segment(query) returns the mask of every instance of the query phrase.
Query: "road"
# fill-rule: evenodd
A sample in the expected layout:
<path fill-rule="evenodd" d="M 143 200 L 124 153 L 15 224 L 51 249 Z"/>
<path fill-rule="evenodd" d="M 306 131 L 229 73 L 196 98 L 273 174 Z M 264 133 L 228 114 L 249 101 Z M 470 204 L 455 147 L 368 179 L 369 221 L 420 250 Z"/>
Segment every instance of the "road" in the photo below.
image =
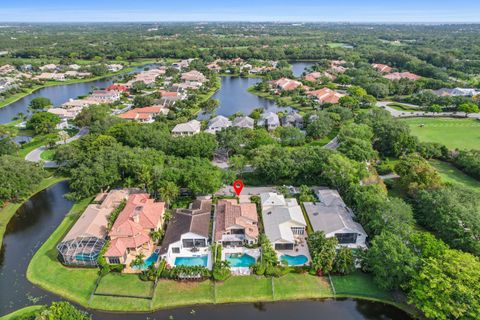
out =
<path fill-rule="evenodd" d="M 44 167 L 47 168 L 57 168 L 58 164 L 54 161 L 46 160 L 41 159 L 41 153 L 47 150 L 47 146 L 42 146 L 33 150 L 25 156 L 25 160 L 27 161 L 34 162 L 38 162 L 43 161 L 44 163 Z M 79 132 L 74 136 L 70 138 L 66 139 L 66 141 L 57 141 L 56 144 L 58 145 L 67 144 L 80 138 L 85 135 L 89 133 L 89 129 L 87 128 L 81 128 Z"/>
<path fill-rule="evenodd" d="M 421 111 L 400 111 L 388 106 L 388 104 L 394 103 L 390 101 L 379 101 L 376 106 L 383 108 L 389 112 L 394 117 L 443 117 L 441 116 L 448 117 L 465 117 L 465 113 L 461 112 L 443 112 L 437 113 Z M 468 118 L 480 119 L 480 113 L 472 113 L 468 114 Z M 420 109 L 422 107 L 416 105 L 408 104 L 404 104 L 411 107 Z"/>

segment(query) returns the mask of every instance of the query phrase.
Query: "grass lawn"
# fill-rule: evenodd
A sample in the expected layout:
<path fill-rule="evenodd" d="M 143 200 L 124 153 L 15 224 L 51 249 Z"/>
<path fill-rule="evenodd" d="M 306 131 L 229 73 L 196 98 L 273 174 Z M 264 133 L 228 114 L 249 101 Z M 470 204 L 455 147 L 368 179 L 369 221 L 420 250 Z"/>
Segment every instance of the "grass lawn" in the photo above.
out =
<path fill-rule="evenodd" d="M 444 182 L 455 184 L 459 184 L 465 187 L 469 188 L 473 188 L 480 191 L 480 181 L 477 180 L 467 175 L 461 171 L 456 168 L 450 163 L 437 160 L 430 160 L 430 162 L 440 174 Z"/>
<path fill-rule="evenodd" d="M 390 107 L 394 109 L 399 111 L 412 112 L 418 111 L 421 109 L 407 105 L 399 103 L 391 103 L 387 106 Z"/>
<path fill-rule="evenodd" d="M 87 307 L 88 300 L 94 288 L 98 275 L 98 269 L 94 268 L 69 268 L 65 267 L 58 261 L 57 257 L 56 244 L 60 241 L 73 225 L 92 199 L 88 198 L 77 202 L 59 226 L 36 253 L 30 262 L 27 271 L 27 279 L 31 282 L 45 289 Z"/>
<path fill-rule="evenodd" d="M 37 311 L 43 308 L 43 306 L 39 305 L 33 305 L 35 306 L 31 306 L 20 309 L 13 312 L 4 316 L 0 317 L 0 320 L 13 320 L 20 319 L 20 317 L 25 317 L 34 315 Z"/>
<path fill-rule="evenodd" d="M 307 274 L 288 274 L 282 277 L 274 279 L 274 300 L 291 300 L 332 297 L 333 294 L 327 279 L 323 277 L 318 277 Z"/>
<path fill-rule="evenodd" d="M 380 300 L 384 300 L 394 302 L 393 298 L 390 292 L 380 288 L 374 283 L 371 275 L 367 274 L 358 271 L 349 275 L 343 276 L 332 276 L 332 281 L 335 288 L 336 296 L 339 297 L 362 297 Z"/>
<path fill-rule="evenodd" d="M 413 118 L 409 119 L 400 119 L 410 126 L 412 133 L 420 139 L 420 141 L 441 143 L 445 145 L 450 149 L 480 149 L 480 121 L 473 119 L 441 118 Z M 423 124 L 423 127 L 419 126 Z"/>
<path fill-rule="evenodd" d="M 0 208 L 0 247 L 2 246 L 3 238 L 7 225 L 10 220 L 16 212 L 26 200 L 24 202 L 16 203 L 10 203 L 6 204 L 3 208 Z M 54 184 L 67 179 L 64 177 L 53 176 L 46 178 L 41 181 L 38 186 L 36 186 L 30 196 L 30 197 L 39 192 L 49 187 Z"/>
<path fill-rule="evenodd" d="M 134 298 L 116 297 L 106 296 L 93 296 L 88 307 L 94 309 L 118 312 L 122 311 L 137 312 L 146 312 L 151 311 L 151 300 L 148 299 Z"/>
<path fill-rule="evenodd" d="M 155 309 L 199 304 L 214 303 L 214 287 L 213 282 L 209 281 L 197 282 L 178 282 L 170 280 L 160 280 L 157 285 L 153 302 L 153 308 Z"/>
<path fill-rule="evenodd" d="M 44 151 L 40 154 L 41 159 L 46 160 L 53 160 L 53 158 L 55 154 L 55 149 L 48 149 Z"/>
<path fill-rule="evenodd" d="M 109 273 L 101 279 L 99 284 L 95 293 L 99 294 L 116 295 L 122 295 L 136 297 L 144 297 L 149 298 L 152 296 L 153 282 L 149 281 L 141 281 L 138 276 L 139 275 L 133 274 Z"/>
<path fill-rule="evenodd" d="M 39 135 L 34 137 L 30 142 L 23 144 L 19 150 L 18 149 L 17 155 L 23 158 L 29 153 L 35 149 L 45 145 L 49 142 L 50 139 L 54 139 L 56 140 L 59 138 L 54 134 L 49 134 L 45 135 Z"/>
<path fill-rule="evenodd" d="M 235 277 L 231 277 L 224 282 L 216 284 L 216 302 L 219 303 L 244 302 L 267 301 L 273 301 L 272 286 L 272 281 L 270 278 L 251 276 L 237 276 Z"/>

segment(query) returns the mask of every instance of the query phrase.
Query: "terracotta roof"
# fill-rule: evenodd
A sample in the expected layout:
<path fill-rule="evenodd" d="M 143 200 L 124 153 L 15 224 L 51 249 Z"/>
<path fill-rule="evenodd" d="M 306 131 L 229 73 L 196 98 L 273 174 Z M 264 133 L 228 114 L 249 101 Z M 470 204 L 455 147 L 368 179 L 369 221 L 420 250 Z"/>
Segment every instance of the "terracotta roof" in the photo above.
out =
<path fill-rule="evenodd" d="M 237 204 L 235 199 L 225 199 L 223 200 L 219 200 L 216 209 L 216 220 L 215 241 L 221 240 L 223 234 L 230 228 L 234 226 L 239 226 L 244 228 L 246 235 L 252 238 L 257 238 L 259 233 L 258 230 L 258 217 L 255 203 L 247 203 Z"/>
<path fill-rule="evenodd" d="M 407 79 L 414 81 L 420 79 L 421 77 L 415 74 L 408 72 L 397 72 L 389 74 L 388 74 L 383 77 L 390 80 L 399 80 L 404 78 Z"/>
<path fill-rule="evenodd" d="M 286 78 L 281 78 L 273 82 L 275 85 L 275 86 L 279 87 L 283 90 L 288 91 L 294 90 L 299 87 L 302 86 L 302 83 L 298 81 Z"/>
<path fill-rule="evenodd" d="M 393 70 L 392 69 L 390 66 L 383 64 L 374 64 L 376 63 L 372 64 L 372 67 L 378 71 L 384 73 L 389 73 Z"/>
<path fill-rule="evenodd" d="M 320 90 L 311 91 L 306 94 L 309 96 L 315 96 L 321 104 L 322 103 L 338 103 L 340 98 L 344 96 L 345 95 L 341 94 L 334 90 L 324 87 L 326 88 L 318 89 Z"/>

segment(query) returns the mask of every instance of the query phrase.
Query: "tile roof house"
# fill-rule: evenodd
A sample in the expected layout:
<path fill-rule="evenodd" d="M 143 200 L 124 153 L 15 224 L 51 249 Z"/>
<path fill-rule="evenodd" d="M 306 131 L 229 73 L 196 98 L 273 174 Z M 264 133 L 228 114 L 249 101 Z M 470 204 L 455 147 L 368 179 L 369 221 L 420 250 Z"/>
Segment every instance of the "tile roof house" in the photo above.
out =
<path fill-rule="evenodd" d="M 143 123 L 149 123 L 154 122 L 156 116 L 163 114 L 164 115 L 168 114 L 169 110 L 161 106 L 150 106 L 148 107 L 131 109 L 124 113 L 118 116 L 123 119 L 135 121 Z"/>
<path fill-rule="evenodd" d="M 45 65 L 38 68 L 42 71 L 50 71 L 55 70 L 57 69 L 57 65 L 53 64 L 49 64 Z"/>
<path fill-rule="evenodd" d="M 173 214 L 172 218 L 168 223 L 167 227 L 160 250 L 160 254 L 170 265 L 174 265 L 176 256 L 191 256 L 192 252 L 196 252 L 200 249 L 208 249 L 208 245 L 210 233 L 210 226 L 212 202 L 210 199 L 197 200 L 192 203 L 188 209 L 176 209 Z"/>
<path fill-rule="evenodd" d="M 452 88 L 454 89 L 448 88 L 442 88 L 440 89 L 432 91 L 435 95 L 440 96 L 473 96 L 478 95 L 480 94 L 480 90 L 472 88 Z"/>
<path fill-rule="evenodd" d="M 313 72 L 304 76 L 304 79 L 311 82 L 315 82 L 321 79 L 322 78 L 327 78 L 330 80 L 335 80 L 336 77 L 333 75 L 327 72 Z"/>
<path fill-rule="evenodd" d="M 257 125 L 260 127 L 267 127 L 268 130 L 273 130 L 280 126 L 280 123 L 279 118 L 277 114 L 272 112 L 264 112 L 261 116 L 259 120 L 257 121 Z"/>
<path fill-rule="evenodd" d="M 124 92 L 128 92 L 129 90 L 125 85 L 119 84 L 112 84 L 105 89 L 108 91 L 115 91 Z"/>
<path fill-rule="evenodd" d="M 384 73 L 389 73 L 393 70 L 390 66 L 383 64 L 378 64 L 374 63 L 374 64 L 370 65 L 379 72 Z"/>
<path fill-rule="evenodd" d="M 13 66 L 9 64 L 4 65 L 0 66 L 0 74 L 6 74 L 11 73 L 16 71 L 16 68 Z"/>
<path fill-rule="evenodd" d="M 200 72 L 196 70 L 191 70 L 191 71 L 183 73 L 182 72 L 181 79 L 184 83 L 190 84 L 199 85 L 200 85 L 207 81 L 207 78 Z"/>
<path fill-rule="evenodd" d="M 315 203 L 305 201 L 304 206 L 311 224 L 314 231 L 323 231 L 327 237 L 337 237 L 340 246 L 346 246 L 352 248 L 365 248 L 367 235 L 363 228 L 358 222 L 354 221 L 354 216 L 350 209 L 345 204 L 337 191 L 329 189 L 321 189 L 316 192 L 319 202 Z"/>
<path fill-rule="evenodd" d="M 65 120 L 71 120 L 75 119 L 78 114 L 82 111 L 83 107 L 75 106 L 77 107 L 63 108 L 50 108 L 46 111 L 53 114 L 54 114 L 60 117 L 60 119 Z"/>
<path fill-rule="evenodd" d="M 338 92 L 328 88 L 326 87 L 321 89 L 313 91 L 307 92 L 307 96 L 315 97 L 317 101 L 321 104 L 328 103 L 335 104 L 339 102 L 339 99 L 345 95 Z"/>
<path fill-rule="evenodd" d="M 119 91 L 109 90 L 94 90 L 91 95 L 88 96 L 88 100 L 97 101 L 95 102 L 102 103 L 107 103 L 105 104 L 113 103 L 117 101 L 121 98 L 121 94 Z"/>
<path fill-rule="evenodd" d="M 243 203 L 237 204 L 236 199 L 224 199 L 218 201 L 216 208 L 215 219 L 215 227 L 214 240 L 225 247 L 230 246 L 242 246 L 245 244 L 253 244 L 257 242 L 259 233 L 258 228 L 258 217 L 255 203 Z"/>
<path fill-rule="evenodd" d="M 232 125 L 236 127 L 246 128 L 253 129 L 254 127 L 254 119 L 251 118 L 247 116 L 240 116 L 242 117 L 237 117 L 233 120 Z"/>
<path fill-rule="evenodd" d="M 64 81 L 65 79 L 65 73 L 58 73 L 54 72 L 52 73 L 44 72 L 39 75 L 35 76 L 34 79 L 43 80 L 47 80 Z"/>
<path fill-rule="evenodd" d="M 165 210 L 165 204 L 162 202 L 155 202 L 155 200 L 150 198 L 149 194 L 143 193 L 130 195 L 124 208 L 118 216 L 109 233 L 110 240 L 110 245 L 105 255 L 109 262 L 115 264 L 121 263 L 124 264 L 127 262 L 127 256 L 131 253 L 137 253 L 143 250 L 150 250 L 153 246 L 153 242 L 150 236 L 151 232 L 156 231 L 160 228 L 163 222 L 163 217 Z"/>
<path fill-rule="evenodd" d="M 184 123 L 177 124 L 172 130 L 172 134 L 178 136 L 192 135 L 200 133 L 201 125 L 201 123 L 197 120 L 191 120 L 191 121 Z"/>
<path fill-rule="evenodd" d="M 105 242 L 108 231 L 108 219 L 114 209 L 118 207 L 122 201 L 127 199 L 129 192 L 125 189 L 113 190 L 106 194 L 99 194 L 96 199 L 98 203 L 90 204 L 77 221 L 57 246 L 60 260 L 66 265 L 89 266 L 97 266 L 97 258 Z"/>
<path fill-rule="evenodd" d="M 304 218 L 302 210 L 295 199 L 285 199 L 284 196 L 274 193 L 262 193 L 260 195 L 262 208 L 262 216 L 265 233 L 268 238 L 276 250 L 293 250 L 296 244 L 305 234 L 307 224 Z"/>
<path fill-rule="evenodd" d="M 414 81 L 419 80 L 421 77 L 415 74 L 408 72 L 394 72 L 396 73 L 391 73 L 384 76 L 384 78 L 388 79 L 389 80 L 393 80 L 408 79 Z"/>
<path fill-rule="evenodd" d="M 221 115 L 219 115 L 213 118 L 208 122 L 207 129 L 205 132 L 214 133 L 218 132 L 224 129 L 232 126 L 232 122 L 226 117 Z"/>
<path fill-rule="evenodd" d="M 283 91 L 291 91 L 296 89 L 302 86 L 302 83 L 298 81 L 286 78 L 280 78 L 280 79 L 273 81 L 272 82 L 273 86 Z"/>

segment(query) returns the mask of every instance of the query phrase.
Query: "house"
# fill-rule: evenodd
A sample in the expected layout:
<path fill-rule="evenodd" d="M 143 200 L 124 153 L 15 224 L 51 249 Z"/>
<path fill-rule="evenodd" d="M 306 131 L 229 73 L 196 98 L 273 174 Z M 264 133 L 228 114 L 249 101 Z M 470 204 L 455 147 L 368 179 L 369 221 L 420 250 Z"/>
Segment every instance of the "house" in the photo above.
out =
<path fill-rule="evenodd" d="M 73 78 L 81 78 L 90 77 L 92 74 L 90 72 L 86 72 L 70 71 L 66 71 L 65 74 L 66 77 Z"/>
<path fill-rule="evenodd" d="M 168 265 L 172 266 L 176 265 L 176 258 L 181 257 L 205 257 L 208 253 L 212 201 L 209 199 L 197 199 L 190 205 L 188 209 L 176 209 L 173 214 L 172 218 L 168 223 L 167 227 L 160 250 L 160 255 L 167 261 Z M 207 261 L 204 266 L 207 266 Z"/>
<path fill-rule="evenodd" d="M 382 73 L 391 73 L 393 69 L 389 66 L 384 64 L 381 64 L 373 63 L 371 66 L 379 72 Z"/>
<path fill-rule="evenodd" d="M 258 217 L 255 203 L 243 203 L 237 204 L 236 199 L 223 199 L 218 201 L 215 214 L 215 222 L 214 241 L 226 247 L 231 246 L 235 247 L 247 244 L 251 245 L 257 242 L 259 233 L 258 226 Z"/>
<path fill-rule="evenodd" d="M 123 65 L 119 64 L 111 64 L 107 65 L 107 70 L 110 72 L 117 72 L 123 69 Z"/>
<path fill-rule="evenodd" d="M 208 123 L 207 129 L 206 132 L 213 133 L 215 133 L 232 126 L 232 122 L 227 118 L 224 116 L 219 115 L 211 119 Z"/>
<path fill-rule="evenodd" d="M 57 69 L 57 65 L 53 64 L 49 64 L 45 65 L 38 68 L 42 71 L 52 71 Z"/>
<path fill-rule="evenodd" d="M 296 89 L 302 86 L 302 83 L 298 81 L 286 78 L 281 78 L 279 79 L 272 82 L 272 83 L 274 87 L 280 89 L 278 90 L 287 91 L 291 91 Z"/>
<path fill-rule="evenodd" d="M 298 128 L 302 128 L 304 123 L 304 119 L 298 112 L 292 111 L 290 112 L 281 118 L 281 122 L 282 126 L 293 126 Z"/>
<path fill-rule="evenodd" d="M 338 103 L 341 97 L 345 95 L 333 90 L 326 87 L 321 89 L 313 91 L 307 92 L 307 96 L 313 97 L 321 104 L 329 103 L 334 104 Z"/>
<path fill-rule="evenodd" d="M 81 66 L 77 64 L 70 64 L 72 65 L 68 65 L 68 69 L 77 71 L 82 68 L 81 67 Z"/>
<path fill-rule="evenodd" d="M 472 88 L 452 88 L 454 89 L 446 88 L 442 88 L 437 90 L 432 91 L 435 95 L 440 96 L 473 96 L 478 95 L 480 94 L 480 90 Z"/>
<path fill-rule="evenodd" d="M 63 103 L 61 107 L 65 109 L 68 109 L 76 107 L 84 108 L 89 106 L 92 105 L 98 104 L 100 102 L 90 100 L 88 99 L 70 99 L 70 100 L 64 103 Z"/>
<path fill-rule="evenodd" d="M 143 123 L 152 123 L 158 115 L 164 115 L 168 114 L 169 110 L 161 106 L 155 106 L 150 106 L 148 107 L 131 109 L 124 113 L 119 115 L 120 118 L 128 120 L 135 121 Z"/>
<path fill-rule="evenodd" d="M 247 116 L 239 116 L 241 117 L 237 117 L 233 120 L 232 125 L 236 127 L 246 128 L 253 129 L 254 127 L 254 119 L 251 118 Z"/>
<path fill-rule="evenodd" d="M 339 191 L 328 189 L 321 189 L 316 192 L 319 202 L 315 203 L 309 202 L 304 203 L 305 210 L 310 221 L 313 231 L 323 231 L 327 238 L 334 237 L 338 238 L 339 247 L 344 246 L 351 248 L 365 248 L 367 235 L 363 228 L 358 222 L 354 221 L 354 216 L 350 209 L 346 206 L 338 192 Z"/>
<path fill-rule="evenodd" d="M 89 205 L 63 239 L 57 246 L 58 256 L 61 262 L 66 265 L 75 266 L 97 266 L 97 258 L 105 243 L 108 231 L 108 219 L 113 211 L 128 197 L 128 190 L 123 189 L 121 190 L 113 190 L 108 193 L 101 193 L 96 196 L 94 203 Z"/>
<path fill-rule="evenodd" d="M 150 234 L 160 229 L 162 225 L 165 208 L 164 202 L 155 202 L 155 200 L 150 198 L 149 194 L 143 193 L 129 195 L 128 199 L 123 210 L 120 213 L 114 223 L 109 233 L 110 243 L 109 247 L 104 255 L 110 264 L 123 264 L 128 265 L 134 259 L 137 254 L 142 253 L 147 257 L 154 251 L 154 244 Z"/>
<path fill-rule="evenodd" d="M 11 73 L 16 72 L 16 68 L 13 65 L 7 64 L 6 65 L 0 66 L 0 74 L 7 74 Z"/>
<path fill-rule="evenodd" d="M 200 133 L 201 125 L 201 123 L 197 120 L 191 120 L 191 121 L 184 123 L 177 124 L 173 129 L 171 134 L 178 136 L 183 136 L 187 135 L 187 136 L 196 134 Z"/>
<path fill-rule="evenodd" d="M 414 81 L 419 80 L 421 77 L 415 74 L 408 72 L 396 72 L 385 75 L 384 78 L 390 80 L 395 80 L 406 79 Z"/>
<path fill-rule="evenodd" d="M 344 60 L 332 60 L 330 66 L 330 70 L 336 73 L 342 73 L 346 72 L 347 68 L 343 66 L 347 62 Z"/>
<path fill-rule="evenodd" d="M 65 108 L 59 107 L 61 108 L 50 108 L 46 111 L 48 112 L 57 115 L 62 120 L 72 120 L 76 118 L 78 114 L 82 111 L 83 107 L 76 106 L 76 107 Z"/>
<path fill-rule="evenodd" d="M 185 69 L 189 67 L 190 63 L 195 59 L 185 59 L 178 62 L 172 64 L 172 68 L 179 70 Z"/>
<path fill-rule="evenodd" d="M 164 69 L 156 68 L 157 69 L 152 69 L 140 72 L 132 79 L 128 81 L 125 85 L 127 88 L 131 88 L 135 82 L 142 82 L 147 86 L 151 86 L 156 83 L 155 82 L 157 78 L 165 74 L 166 71 Z"/>
<path fill-rule="evenodd" d="M 200 72 L 196 70 L 191 70 L 191 71 L 184 73 L 182 73 L 181 78 L 183 82 L 191 85 L 200 86 L 207 81 L 207 78 Z"/>
<path fill-rule="evenodd" d="M 51 73 L 45 72 L 38 75 L 33 79 L 44 80 L 49 80 L 60 81 L 64 81 L 66 76 L 65 73 L 55 73 L 57 72 Z"/>
<path fill-rule="evenodd" d="M 92 92 L 92 93 L 88 98 L 88 100 L 95 101 L 99 103 L 110 104 L 108 103 L 113 103 L 121 99 L 121 94 L 119 91 L 109 90 L 96 90 Z"/>
<path fill-rule="evenodd" d="M 305 81 L 316 82 L 322 78 L 326 78 L 330 80 L 335 80 L 336 77 L 333 75 L 327 72 L 313 72 L 304 76 Z"/>
<path fill-rule="evenodd" d="M 304 218 L 302 210 L 295 199 L 285 199 L 284 196 L 276 193 L 262 193 L 260 195 L 262 210 L 262 216 L 265 233 L 272 244 L 275 250 L 285 251 L 286 250 L 294 250 L 297 243 L 304 240 L 306 233 L 306 228 L 307 224 Z"/>
<path fill-rule="evenodd" d="M 261 116 L 261 118 L 257 121 L 257 125 L 260 127 L 267 127 L 268 130 L 273 130 L 280 126 L 280 123 L 279 118 L 277 114 L 272 112 L 264 112 Z"/>
<path fill-rule="evenodd" d="M 108 91 L 114 91 L 122 92 L 127 92 L 130 90 L 127 87 L 127 86 L 120 84 L 112 84 L 105 89 Z"/>

